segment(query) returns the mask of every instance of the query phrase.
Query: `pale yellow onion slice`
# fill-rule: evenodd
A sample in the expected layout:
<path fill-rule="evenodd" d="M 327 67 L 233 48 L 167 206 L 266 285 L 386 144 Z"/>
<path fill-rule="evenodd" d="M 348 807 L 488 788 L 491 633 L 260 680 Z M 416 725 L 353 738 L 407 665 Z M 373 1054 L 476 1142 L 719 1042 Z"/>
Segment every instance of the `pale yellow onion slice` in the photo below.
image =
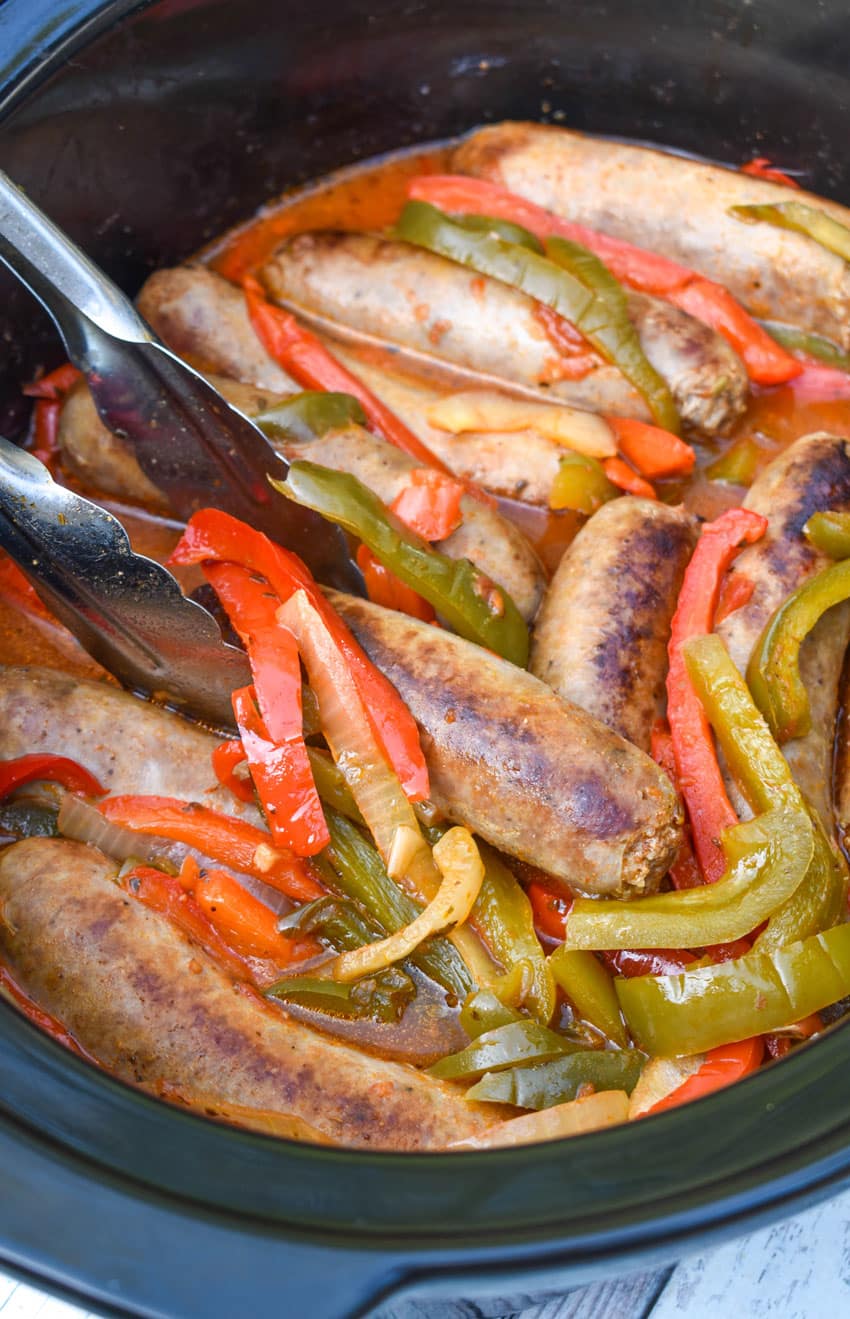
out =
<path fill-rule="evenodd" d="M 624 1090 L 600 1092 L 543 1110 L 509 1119 L 494 1126 L 479 1135 L 452 1144 L 449 1148 L 453 1150 L 473 1150 L 521 1145 L 562 1138 L 623 1123 L 629 1119 L 629 1098 Z"/>
<path fill-rule="evenodd" d="M 489 390 L 468 390 L 448 395 L 434 402 L 427 409 L 427 420 L 433 427 L 455 434 L 466 432 L 515 432 L 531 429 L 552 442 L 587 456 L 602 458 L 614 456 L 617 448 L 613 431 L 604 419 L 598 415 L 565 405 L 520 399 Z"/>
<path fill-rule="evenodd" d="M 633 1119 L 640 1116 L 676 1090 L 698 1071 L 705 1061 L 704 1053 L 690 1056 L 663 1058 L 652 1058 L 643 1069 L 640 1077 L 631 1095 L 629 1117 Z"/>
<path fill-rule="evenodd" d="M 427 938 L 466 920 L 479 893 L 484 876 L 484 866 L 474 840 L 468 830 L 458 826 L 447 831 L 434 847 L 433 856 L 443 878 L 436 896 L 412 922 L 389 937 L 342 954 L 329 966 L 328 971 L 334 980 L 346 982 L 374 974 L 407 957 Z M 407 843 L 403 839 L 399 847 L 402 852 Z"/>

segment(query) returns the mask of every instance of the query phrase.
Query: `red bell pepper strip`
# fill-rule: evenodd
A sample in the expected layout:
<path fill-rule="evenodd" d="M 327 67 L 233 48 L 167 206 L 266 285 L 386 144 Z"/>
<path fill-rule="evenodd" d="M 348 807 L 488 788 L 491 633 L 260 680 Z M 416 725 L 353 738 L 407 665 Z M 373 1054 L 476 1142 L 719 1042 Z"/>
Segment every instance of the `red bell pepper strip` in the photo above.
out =
<path fill-rule="evenodd" d="M 82 378 L 82 374 L 72 363 L 66 363 L 31 383 L 23 386 L 22 392 L 29 397 L 57 401 L 61 401 L 65 395 L 78 380 Z"/>
<path fill-rule="evenodd" d="M 723 286 L 712 281 L 695 276 L 686 285 L 665 295 L 670 302 L 713 328 L 724 337 L 743 359 L 750 379 L 761 385 L 767 386 L 785 383 L 801 375 L 802 365 L 762 328 Z"/>
<path fill-rule="evenodd" d="M 227 562 L 203 564 L 204 572 L 246 647 L 252 671 L 259 713 L 248 698 L 238 711 L 234 693 L 234 708 L 250 767 L 274 842 L 293 850 L 299 856 L 313 855 L 326 846 L 330 838 L 304 743 L 300 663 L 293 637 L 276 624 L 275 613 L 281 602 L 274 591 L 242 565 Z"/>
<path fill-rule="evenodd" d="M 323 895 L 324 890 L 305 863 L 280 849 L 273 847 L 268 834 L 248 822 L 217 812 L 198 803 L 157 796 L 126 795 L 107 798 L 99 807 L 105 818 L 131 830 L 153 834 L 181 842 L 232 868 L 260 879 L 297 901 L 307 901 Z"/>
<path fill-rule="evenodd" d="M 212 763 L 213 771 L 219 783 L 240 800 L 247 802 L 254 802 L 254 789 L 249 778 L 239 775 L 236 771 L 240 765 L 247 767 L 246 753 L 240 737 L 236 737 L 220 744 L 212 753 Z"/>
<path fill-rule="evenodd" d="M 740 173 L 776 183 L 792 188 L 799 189 L 801 186 L 799 182 L 773 166 L 768 157 L 756 157 L 739 167 Z"/>
<path fill-rule="evenodd" d="M 614 417 L 604 418 L 615 434 L 618 448 L 623 457 L 645 477 L 653 479 L 688 475 L 694 467 L 696 455 L 692 447 L 675 435 L 661 428 L 635 419 Z"/>
<path fill-rule="evenodd" d="M 246 276 L 242 283 L 251 324 L 269 354 L 305 388 L 346 393 L 355 397 L 361 404 L 371 427 L 386 440 L 426 465 L 451 476 L 449 469 L 356 376 L 336 360 L 314 333 L 299 324 L 292 314 L 269 302 L 260 283 L 252 276 Z"/>
<path fill-rule="evenodd" d="M 740 573 L 725 579 L 722 586 L 719 600 L 714 617 L 714 624 L 715 628 L 728 616 L 749 602 L 755 588 L 755 583 Z"/>
<path fill-rule="evenodd" d="M 765 1044 L 768 1055 L 773 1059 L 782 1058 L 791 1050 L 795 1041 L 804 1040 L 809 1038 L 823 1029 L 823 1021 L 819 1013 L 813 1013 L 795 1024 L 793 1030 L 786 1033 L 772 1033 L 765 1036 Z"/>
<path fill-rule="evenodd" d="M 369 599 L 375 603 L 419 619 L 426 622 L 433 622 L 436 616 L 432 605 L 403 582 L 376 557 L 365 545 L 361 544 L 356 552 L 356 561 L 363 574 Z"/>
<path fill-rule="evenodd" d="M 669 1109 L 702 1097 L 737 1081 L 756 1070 L 761 1064 L 764 1053 L 764 1043 L 761 1036 L 718 1047 L 708 1052 L 701 1067 L 673 1091 L 640 1115 L 643 1117 Z"/>
<path fill-rule="evenodd" d="M 700 886 L 704 881 L 695 857 L 689 830 L 684 836 L 676 858 L 669 872 L 673 886 L 678 890 Z M 651 734 L 651 754 L 656 763 L 664 769 L 677 791 L 681 796 L 681 786 L 678 779 L 671 734 L 666 721 L 660 720 L 653 726 Z"/>
<path fill-rule="evenodd" d="M 784 383 L 798 374 L 800 364 L 767 334 L 722 286 L 702 278 L 698 274 L 659 255 L 578 224 L 570 223 L 490 182 L 461 176 L 424 175 L 413 180 L 407 189 L 409 198 L 426 201 L 449 213 L 484 214 L 518 223 L 541 239 L 560 235 L 586 246 L 604 262 L 617 279 L 628 286 L 672 301 L 720 332 L 742 356 L 751 379 L 765 385 Z"/>
<path fill-rule="evenodd" d="M 657 495 L 652 485 L 635 472 L 628 464 L 618 457 L 611 457 L 604 460 L 602 464 L 606 476 L 612 484 L 630 494 L 648 499 L 657 500 Z"/>
<path fill-rule="evenodd" d="M 348 664 L 368 714 L 375 736 L 411 801 L 426 800 L 429 795 L 429 779 L 415 721 L 393 687 L 371 663 L 346 626 L 324 597 L 302 561 L 241 521 L 219 510 L 205 509 L 193 515 L 169 562 L 185 565 L 213 561 L 235 562 L 264 577 L 281 602 L 285 602 L 296 590 L 303 589 L 324 620 Z"/>
<path fill-rule="evenodd" d="M 389 507 L 405 525 L 429 542 L 438 542 L 448 538 L 462 523 L 461 501 L 465 488 L 457 479 L 429 467 L 413 469 L 409 474 L 403 487 Z"/>
<path fill-rule="evenodd" d="M 257 705 L 256 692 L 252 686 L 232 692 L 232 706 L 251 775 L 271 833 L 276 843 L 285 847 L 292 846 L 298 856 L 313 856 L 328 843 L 330 836 L 299 727 L 300 750 L 293 756 L 293 745 L 273 741 Z"/>
<path fill-rule="evenodd" d="M 34 753 L 10 760 L 0 761 L 0 801 L 21 786 L 34 781 L 48 781 L 57 783 L 72 792 L 91 797 L 103 797 L 107 791 L 93 774 L 73 760 L 62 756 L 45 753 Z"/>
<path fill-rule="evenodd" d="M 613 974 L 629 978 L 633 978 L 647 975 L 660 976 L 674 974 L 697 960 L 693 954 L 686 950 L 655 949 L 651 950 L 629 950 L 607 951 L 599 954 Z"/>
<path fill-rule="evenodd" d="M 572 896 L 566 888 L 553 880 L 549 883 L 535 880 L 527 885 L 526 891 L 532 907 L 534 922 L 538 935 L 553 941 L 564 942 L 567 917 L 573 902 Z"/>
<path fill-rule="evenodd" d="M 669 721 L 678 777 L 688 810 L 695 850 L 706 882 L 715 882 L 725 871 L 725 859 L 721 844 L 722 831 L 738 822 L 728 798 L 706 715 L 686 673 L 682 651 L 683 643 L 693 636 L 709 634 L 712 628 L 723 575 L 743 545 L 759 540 L 768 525 L 765 517 L 741 508 L 728 511 L 704 527 L 684 578 L 671 628 L 667 685 Z"/>
<path fill-rule="evenodd" d="M 202 947 L 221 965 L 232 974 L 244 977 L 247 969 L 243 960 L 225 942 L 207 915 L 202 911 L 181 879 L 150 866 L 138 865 L 120 877 L 122 887 L 145 906 L 167 917 L 180 929 Z"/>
<path fill-rule="evenodd" d="M 298 944 L 278 931 L 276 914 L 246 889 L 232 876 L 220 870 L 201 870 L 191 858 L 181 872 L 180 882 L 189 889 L 196 904 L 225 941 L 240 957 L 266 959 L 281 966 L 290 964 Z"/>
<path fill-rule="evenodd" d="M 822 401 L 850 399 L 850 374 L 836 368 L 821 364 L 808 362 L 799 364 L 801 370 L 791 384 L 796 402 Z"/>

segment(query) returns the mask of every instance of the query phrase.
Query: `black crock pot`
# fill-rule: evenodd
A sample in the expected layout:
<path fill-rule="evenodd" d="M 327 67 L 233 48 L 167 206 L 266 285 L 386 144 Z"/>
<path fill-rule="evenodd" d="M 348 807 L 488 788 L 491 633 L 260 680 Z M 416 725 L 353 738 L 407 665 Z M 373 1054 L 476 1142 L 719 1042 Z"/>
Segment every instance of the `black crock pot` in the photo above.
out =
<path fill-rule="evenodd" d="M 850 203 L 846 134 L 850 76 L 850 13 L 844 0 L 695 0 L 604 3 L 589 0 L 176 0 L 6 0 L 0 7 L 0 164 L 130 292 L 154 266 L 175 262 L 283 187 L 400 144 L 451 136 L 487 119 L 547 117 L 604 133 L 649 139 L 733 161 L 763 153 L 804 174 L 811 186 Z M 486 1154 L 401 1156 L 304 1147 L 217 1127 L 134 1092 L 60 1049 L 0 1002 L 0 1263 L 87 1303 L 121 1314 L 221 1317 L 265 1310 L 320 1319 L 357 1315 L 391 1295 L 466 1296 L 533 1292 L 676 1257 L 695 1245 L 743 1230 L 840 1189 L 850 1177 L 850 1037 L 845 1026 L 731 1089 L 643 1123 L 546 1146 Z M 59 343 L 29 296 L 6 277 L 0 281 L 0 430 L 15 438 L 26 422 L 18 384 L 62 359 Z"/>

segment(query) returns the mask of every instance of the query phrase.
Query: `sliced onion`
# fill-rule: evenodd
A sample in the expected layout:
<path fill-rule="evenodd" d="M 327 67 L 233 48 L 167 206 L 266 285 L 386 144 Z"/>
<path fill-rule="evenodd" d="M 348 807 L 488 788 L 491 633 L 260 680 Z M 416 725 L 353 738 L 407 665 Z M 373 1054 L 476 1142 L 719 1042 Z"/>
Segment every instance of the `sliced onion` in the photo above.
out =
<path fill-rule="evenodd" d="M 455 434 L 467 432 L 518 432 L 529 429 L 556 444 L 587 456 L 602 458 L 614 456 L 617 449 L 616 439 L 612 429 L 603 418 L 592 413 L 558 403 L 536 402 L 508 396 L 492 390 L 465 390 L 439 399 L 428 408 L 426 416 L 429 423 L 439 429 Z"/>
<path fill-rule="evenodd" d="M 630 1103 L 630 1118 L 635 1118 L 652 1108 L 680 1087 L 687 1079 L 698 1071 L 705 1061 L 704 1053 L 686 1057 L 652 1058 L 645 1066 L 631 1096 Z"/>
<path fill-rule="evenodd" d="M 629 1117 L 629 1098 L 624 1090 L 598 1092 L 585 1097 L 536 1112 L 519 1116 L 497 1124 L 481 1134 L 449 1145 L 452 1150 L 506 1147 L 558 1139 L 626 1122 Z"/>
<path fill-rule="evenodd" d="M 63 797 L 57 820 L 58 831 L 65 837 L 94 846 L 111 858 L 121 863 L 131 860 L 169 868 L 177 873 L 188 856 L 193 857 L 201 868 L 224 870 L 279 916 L 288 913 L 293 905 L 285 895 L 259 880 L 235 871 L 211 859 L 191 846 L 155 835 L 129 829 L 106 819 L 99 809 L 69 791 Z"/>
<path fill-rule="evenodd" d="M 332 754 L 373 837 L 384 862 L 388 865 L 398 831 L 403 829 L 421 840 L 421 847 L 412 851 L 406 871 L 393 874 L 414 898 L 427 902 L 437 892 L 440 880 L 412 806 L 377 744 L 365 708 L 346 662 L 324 622 L 304 591 L 297 591 L 277 613 L 278 621 L 293 633 L 319 705 L 322 730 Z"/>
<path fill-rule="evenodd" d="M 424 939 L 466 920 L 479 893 L 484 877 L 484 866 L 472 835 L 464 828 L 456 827 L 449 830 L 435 845 L 433 857 L 443 877 L 436 896 L 410 924 L 384 939 L 340 955 L 329 969 L 333 978 L 338 981 L 352 981 L 366 975 L 371 975 L 410 955 Z"/>

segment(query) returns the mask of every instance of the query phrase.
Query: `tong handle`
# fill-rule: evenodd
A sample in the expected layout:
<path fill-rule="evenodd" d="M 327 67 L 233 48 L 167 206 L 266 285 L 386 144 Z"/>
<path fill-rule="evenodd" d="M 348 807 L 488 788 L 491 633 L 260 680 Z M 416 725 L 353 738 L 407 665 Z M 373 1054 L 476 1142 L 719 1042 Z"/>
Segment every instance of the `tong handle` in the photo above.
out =
<path fill-rule="evenodd" d="M 0 170 L 0 259 L 21 279 L 54 319 L 59 329 L 69 356 L 84 370 L 88 370 L 94 344 L 92 331 L 97 329 L 129 343 L 152 342 L 152 334 L 127 297 L 89 259 L 25 194 L 4 172 Z"/>

